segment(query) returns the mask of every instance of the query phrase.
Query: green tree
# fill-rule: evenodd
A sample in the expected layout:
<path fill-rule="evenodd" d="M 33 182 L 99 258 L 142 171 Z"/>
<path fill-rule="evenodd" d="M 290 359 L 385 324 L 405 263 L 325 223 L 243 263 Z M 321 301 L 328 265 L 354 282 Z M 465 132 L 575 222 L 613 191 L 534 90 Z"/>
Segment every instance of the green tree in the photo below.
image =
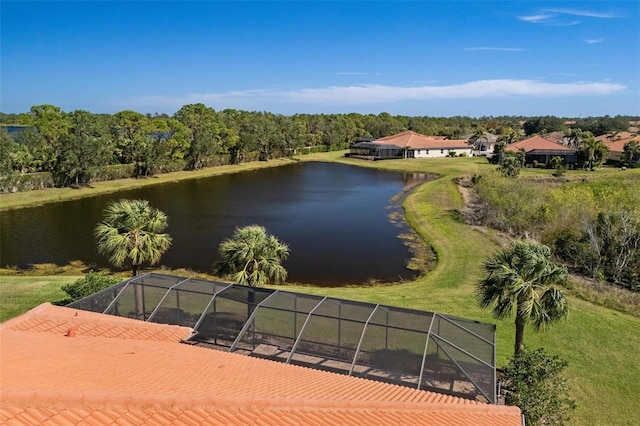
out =
<path fill-rule="evenodd" d="M 109 142 L 107 125 L 96 116 L 86 111 L 77 110 L 69 115 L 71 125 L 68 135 L 62 137 L 56 147 L 56 159 L 52 169 L 57 186 L 81 185 L 89 183 L 96 174 L 100 168 L 108 164 L 112 153 Z"/>
<path fill-rule="evenodd" d="M 221 117 L 213 108 L 206 107 L 203 103 L 186 105 L 176 112 L 175 118 L 191 130 L 191 137 L 188 151 L 186 156 L 187 168 L 195 170 L 207 165 L 207 159 L 223 151 L 223 139 L 229 131 L 223 122 Z"/>
<path fill-rule="evenodd" d="M 214 266 L 216 273 L 222 276 L 231 276 L 235 283 L 254 287 L 264 285 L 272 282 L 279 283 L 286 279 L 287 271 L 281 264 L 290 255 L 288 246 L 272 235 L 268 234 L 264 227 L 257 225 L 252 225 L 237 229 L 231 238 L 222 242 L 219 247 L 220 259 Z"/>
<path fill-rule="evenodd" d="M 501 159 L 497 169 L 504 177 L 516 179 L 519 174 L 522 167 L 522 161 L 520 156 L 509 153 Z"/>
<path fill-rule="evenodd" d="M 526 420 L 526 425 L 564 425 L 569 419 L 569 415 L 575 407 L 575 402 L 567 397 L 568 389 L 567 381 L 562 372 L 568 364 L 557 356 L 550 356 L 541 348 L 534 350 L 525 349 L 515 355 L 504 370 L 502 377 L 506 405 L 514 405 L 520 408 Z"/>
<path fill-rule="evenodd" d="M 629 167 L 634 167 L 639 162 L 640 158 L 640 143 L 636 140 L 632 140 L 624 145 L 623 150 L 623 158 L 626 163 Z"/>
<path fill-rule="evenodd" d="M 147 200 L 134 200 L 123 199 L 110 203 L 104 211 L 104 220 L 95 228 L 98 250 L 101 254 L 109 257 L 109 262 L 116 267 L 122 267 L 126 264 L 131 264 L 133 277 L 137 276 L 140 267 L 145 261 L 152 265 L 158 263 L 162 255 L 170 246 L 172 239 L 168 234 L 162 233 L 167 227 L 168 218 L 163 212 L 150 206 Z M 144 309 L 142 289 L 141 285 L 134 285 L 135 311 L 138 319 L 144 319 Z"/>
<path fill-rule="evenodd" d="M 484 266 L 487 275 L 478 283 L 476 294 L 479 305 L 484 308 L 493 306 L 493 315 L 498 319 L 506 318 L 515 311 L 515 354 L 519 353 L 524 348 L 524 324 L 529 323 L 539 330 L 568 315 L 568 306 L 563 292 L 554 286 L 565 281 L 568 270 L 563 266 L 558 266 L 551 261 L 551 252 L 548 247 L 533 241 L 514 241 L 509 248 L 499 250 L 485 261 Z"/>
<path fill-rule="evenodd" d="M 584 158 L 589 170 L 595 170 L 595 167 L 598 166 L 604 162 L 608 153 L 608 149 L 602 140 L 596 140 L 591 132 L 584 132 L 581 147 L 581 153 Z"/>
<path fill-rule="evenodd" d="M 161 256 L 169 247 L 172 240 L 170 236 L 162 232 L 168 227 L 168 219 L 164 212 L 150 206 L 147 200 L 134 200 L 122 199 L 108 205 L 104 211 L 104 220 L 96 227 L 95 232 L 99 253 L 109 257 L 109 262 L 116 267 L 122 267 L 126 264 L 131 264 L 133 276 L 137 276 L 140 267 L 145 261 L 152 265 L 159 262 Z"/>

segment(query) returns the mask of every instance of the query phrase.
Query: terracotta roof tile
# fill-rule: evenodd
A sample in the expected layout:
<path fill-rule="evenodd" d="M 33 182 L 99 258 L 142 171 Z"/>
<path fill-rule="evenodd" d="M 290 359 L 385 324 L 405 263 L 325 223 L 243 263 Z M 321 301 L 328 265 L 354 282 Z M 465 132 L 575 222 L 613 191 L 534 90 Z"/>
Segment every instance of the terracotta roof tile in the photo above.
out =
<path fill-rule="evenodd" d="M 569 153 L 576 151 L 556 142 L 551 141 L 540 136 L 534 136 L 529 138 L 510 144 L 505 147 L 505 151 L 517 152 L 521 149 L 523 149 L 527 152 L 538 150 L 547 151 L 563 151 Z"/>
<path fill-rule="evenodd" d="M 0 418 L 3 424 L 117 425 L 158 424 L 210 425 L 281 424 L 357 425 L 366 424 L 462 425 L 520 425 L 520 411 L 515 407 L 497 406 L 409 388 L 178 343 L 177 339 L 184 337 L 191 331 L 187 328 L 153 324 L 48 305 L 42 305 L 28 313 L 0 325 L 0 378 Z M 78 326 L 76 337 L 66 337 L 64 331 L 70 324 Z M 123 332 L 114 337 L 105 333 L 102 326 Z M 181 336 L 173 340 L 156 336 Z"/>
<path fill-rule="evenodd" d="M 448 140 L 441 136 L 427 136 L 411 131 L 407 131 L 405 132 L 375 140 L 374 143 L 394 145 L 403 148 L 440 149 L 471 148 L 471 146 L 467 140 Z"/>

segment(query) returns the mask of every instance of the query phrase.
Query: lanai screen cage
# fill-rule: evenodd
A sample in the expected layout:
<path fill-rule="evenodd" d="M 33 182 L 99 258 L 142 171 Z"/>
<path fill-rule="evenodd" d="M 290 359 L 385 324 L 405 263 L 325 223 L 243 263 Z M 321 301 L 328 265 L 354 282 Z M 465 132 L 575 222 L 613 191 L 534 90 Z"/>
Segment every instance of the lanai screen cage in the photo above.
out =
<path fill-rule="evenodd" d="M 184 342 L 293 364 L 458 396 L 496 404 L 495 345 L 495 325 L 441 314 L 264 288 L 256 288 L 197 279 L 155 274 L 146 274 L 122 282 L 69 305 L 74 308 L 160 323 L 191 327 L 194 331 Z"/>

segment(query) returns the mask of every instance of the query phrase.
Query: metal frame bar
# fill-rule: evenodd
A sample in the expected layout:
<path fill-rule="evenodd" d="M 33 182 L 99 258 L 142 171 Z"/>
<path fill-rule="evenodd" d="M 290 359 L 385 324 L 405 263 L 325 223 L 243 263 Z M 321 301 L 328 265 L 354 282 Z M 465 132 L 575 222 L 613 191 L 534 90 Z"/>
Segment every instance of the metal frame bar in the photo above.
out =
<path fill-rule="evenodd" d="M 495 342 L 492 342 L 474 332 L 463 326 L 455 322 L 443 315 L 438 314 L 440 317 L 453 325 L 480 339 L 493 346 L 495 346 Z"/>
<path fill-rule="evenodd" d="M 157 304 L 155 308 L 146 320 L 148 322 L 152 321 L 151 320 L 156 314 L 159 309 L 159 308 L 166 299 L 172 290 L 177 286 L 183 283 L 187 282 L 191 280 L 191 278 L 190 277 L 180 281 L 167 289 L 167 290 L 161 299 Z"/>
<path fill-rule="evenodd" d="M 285 364 L 289 364 L 295 352 L 307 325 L 313 313 L 328 297 L 325 296 L 308 314 L 306 319 L 301 328 L 300 332 L 293 345 L 289 355 Z"/>
<path fill-rule="evenodd" d="M 217 295 L 222 292 L 233 286 L 233 284 L 228 284 L 228 285 L 221 289 L 213 293 L 209 302 L 203 311 L 200 317 L 196 323 L 193 328 L 194 332 L 195 333 L 201 324 L 209 309 L 213 303 Z"/>
<path fill-rule="evenodd" d="M 428 331 L 424 349 L 422 361 L 420 371 L 417 387 L 417 389 L 420 389 L 422 381 L 423 376 L 424 368 L 426 361 L 427 351 L 432 329 L 435 319 L 438 314 L 434 313 L 434 314 L 431 319 L 430 325 Z"/>
<path fill-rule="evenodd" d="M 151 273 L 146 273 L 144 274 L 139 276 L 133 277 L 127 280 L 126 279 L 126 283 L 115 298 L 112 300 L 102 313 L 106 314 L 119 299 L 122 295 L 126 288 L 135 280 L 137 280 L 145 277 L 151 275 Z"/>
<path fill-rule="evenodd" d="M 358 344 L 356 348 L 350 369 L 348 375 L 351 376 L 355 367 L 355 364 L 358 357 L 367 327 L 370 321 L 373 317 L 380 305 L 376 303 L 376 305 L 370 314 L 368 318 L 364 324 Z"/>
<path fill-rule="evenodd" d="M 434 341 L 443 351 L 454 363 L 458 368 L 467 378 L 475 387 L 480 393 L 493 403 L 496 403 L 496 400 L 491 400 L 491 399 L 471 377 L 467 373 L 453 357 L 449 354 L 447 350 L 443 347 L 435 340 Z"/>
<path fill-rule="evenodd" d="M 255 319 L 255 315 L 256 316 L 259 309 L 265 302 L 278 293 L 278 290 L 276 290 L 270 294 L 266 298 L 256 305 L 253 311 L 247 320 L 229 349 L 229 352 L 233 352 L 236 348 L 240 341 L 251 325 Z"/>

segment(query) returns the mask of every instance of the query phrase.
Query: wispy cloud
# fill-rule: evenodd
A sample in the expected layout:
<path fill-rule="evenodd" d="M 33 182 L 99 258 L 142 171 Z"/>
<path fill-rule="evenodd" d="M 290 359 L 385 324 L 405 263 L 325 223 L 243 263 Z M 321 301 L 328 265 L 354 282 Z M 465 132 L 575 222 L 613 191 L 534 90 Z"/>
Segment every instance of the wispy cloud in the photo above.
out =
<path fill-rule="evenodd" d="M 519 16 L 518 19 L 519 19 L 526 22 L 535 23 L 543 23 L 548 21 L 556 16 L 555 14 L 538 14 L 536 15 L 531 15 Z"/>
<path fill-rule="evenodd" d="M 347 76 L 365 76 L 372 75 L 377 76 L 381 74 L 379 73 L 359 72 L 337 72 L 336 75 Z"/>
<path fill-rule="evenodd" d="M 598 39 L 589 39 L 585 40 L 587 44 L 595 44 L 603 42 L 605 40 L 602 38 Z"/>
<path fill-rule="evenodd" d="M 524 51 L 527 49 L 521 48 L 497 47 L 493 47 L 481 46 L 479 47 L 472 47 L 464 48 L 464 50 L 471 51 L 508 51 L 512 52 L 519 51 Z"/>
<path fill-rule="evenodd" d="M 552 13 L 569 15 L 586 17 L 599 18 L 609 19 L 616 18 L 620 18 L 625 16 L 621 14 L 616 12 L 597 12 L 585 10 L 581 10 L 561 8 L 557 8 L 555 9 L 548 9 L 547 11 Z"/>
<path fill-rule="evenodd" d="M 265 89 L 261 90 L 236 91 L 221 93 L 193 93 L 182 96 L 147 96 L 127 99 L 112 103 L 121 107 L 138 108 L 151 106 L 177 109 L 186 104 L 203 103 L 219 109 L 230 108 L 256 110 L 267 104 L 284 104 L 297 105 L 310 104 L 335 106 L 379 104 L 421 100 L 498 98 L 503 97 L 541 97 L 552 98 L 557 97 L 607 95 L 625 90 L 626 86 L 615 83 L 593 83 L 585 82 L 563 83 L 547 83 L 536 80 L 523 80 L 498 79 L 494 80 L 482 80 L 444 86 L 428 85 L 408 87 L 377 85 L 332 86 L 323 88 L 306 88 L 294 90 Z"/>
<path fill-rule="evenodd" d="M 558 26 L 570 26 L 579 24 L 582 22 L 574 19 L 572 20 L 565 20 L 569 17 L 576 17 L 574 16 L 589 18 L 610 19 L 623 17 L 623 14 L 616 12 L 604 12 L 596 11 L 561 8 L 549 8 L 551 9 L 546 9 L 536 14 L 518 16 L 519 20 L 535 24 L 540 24 Z"/>

